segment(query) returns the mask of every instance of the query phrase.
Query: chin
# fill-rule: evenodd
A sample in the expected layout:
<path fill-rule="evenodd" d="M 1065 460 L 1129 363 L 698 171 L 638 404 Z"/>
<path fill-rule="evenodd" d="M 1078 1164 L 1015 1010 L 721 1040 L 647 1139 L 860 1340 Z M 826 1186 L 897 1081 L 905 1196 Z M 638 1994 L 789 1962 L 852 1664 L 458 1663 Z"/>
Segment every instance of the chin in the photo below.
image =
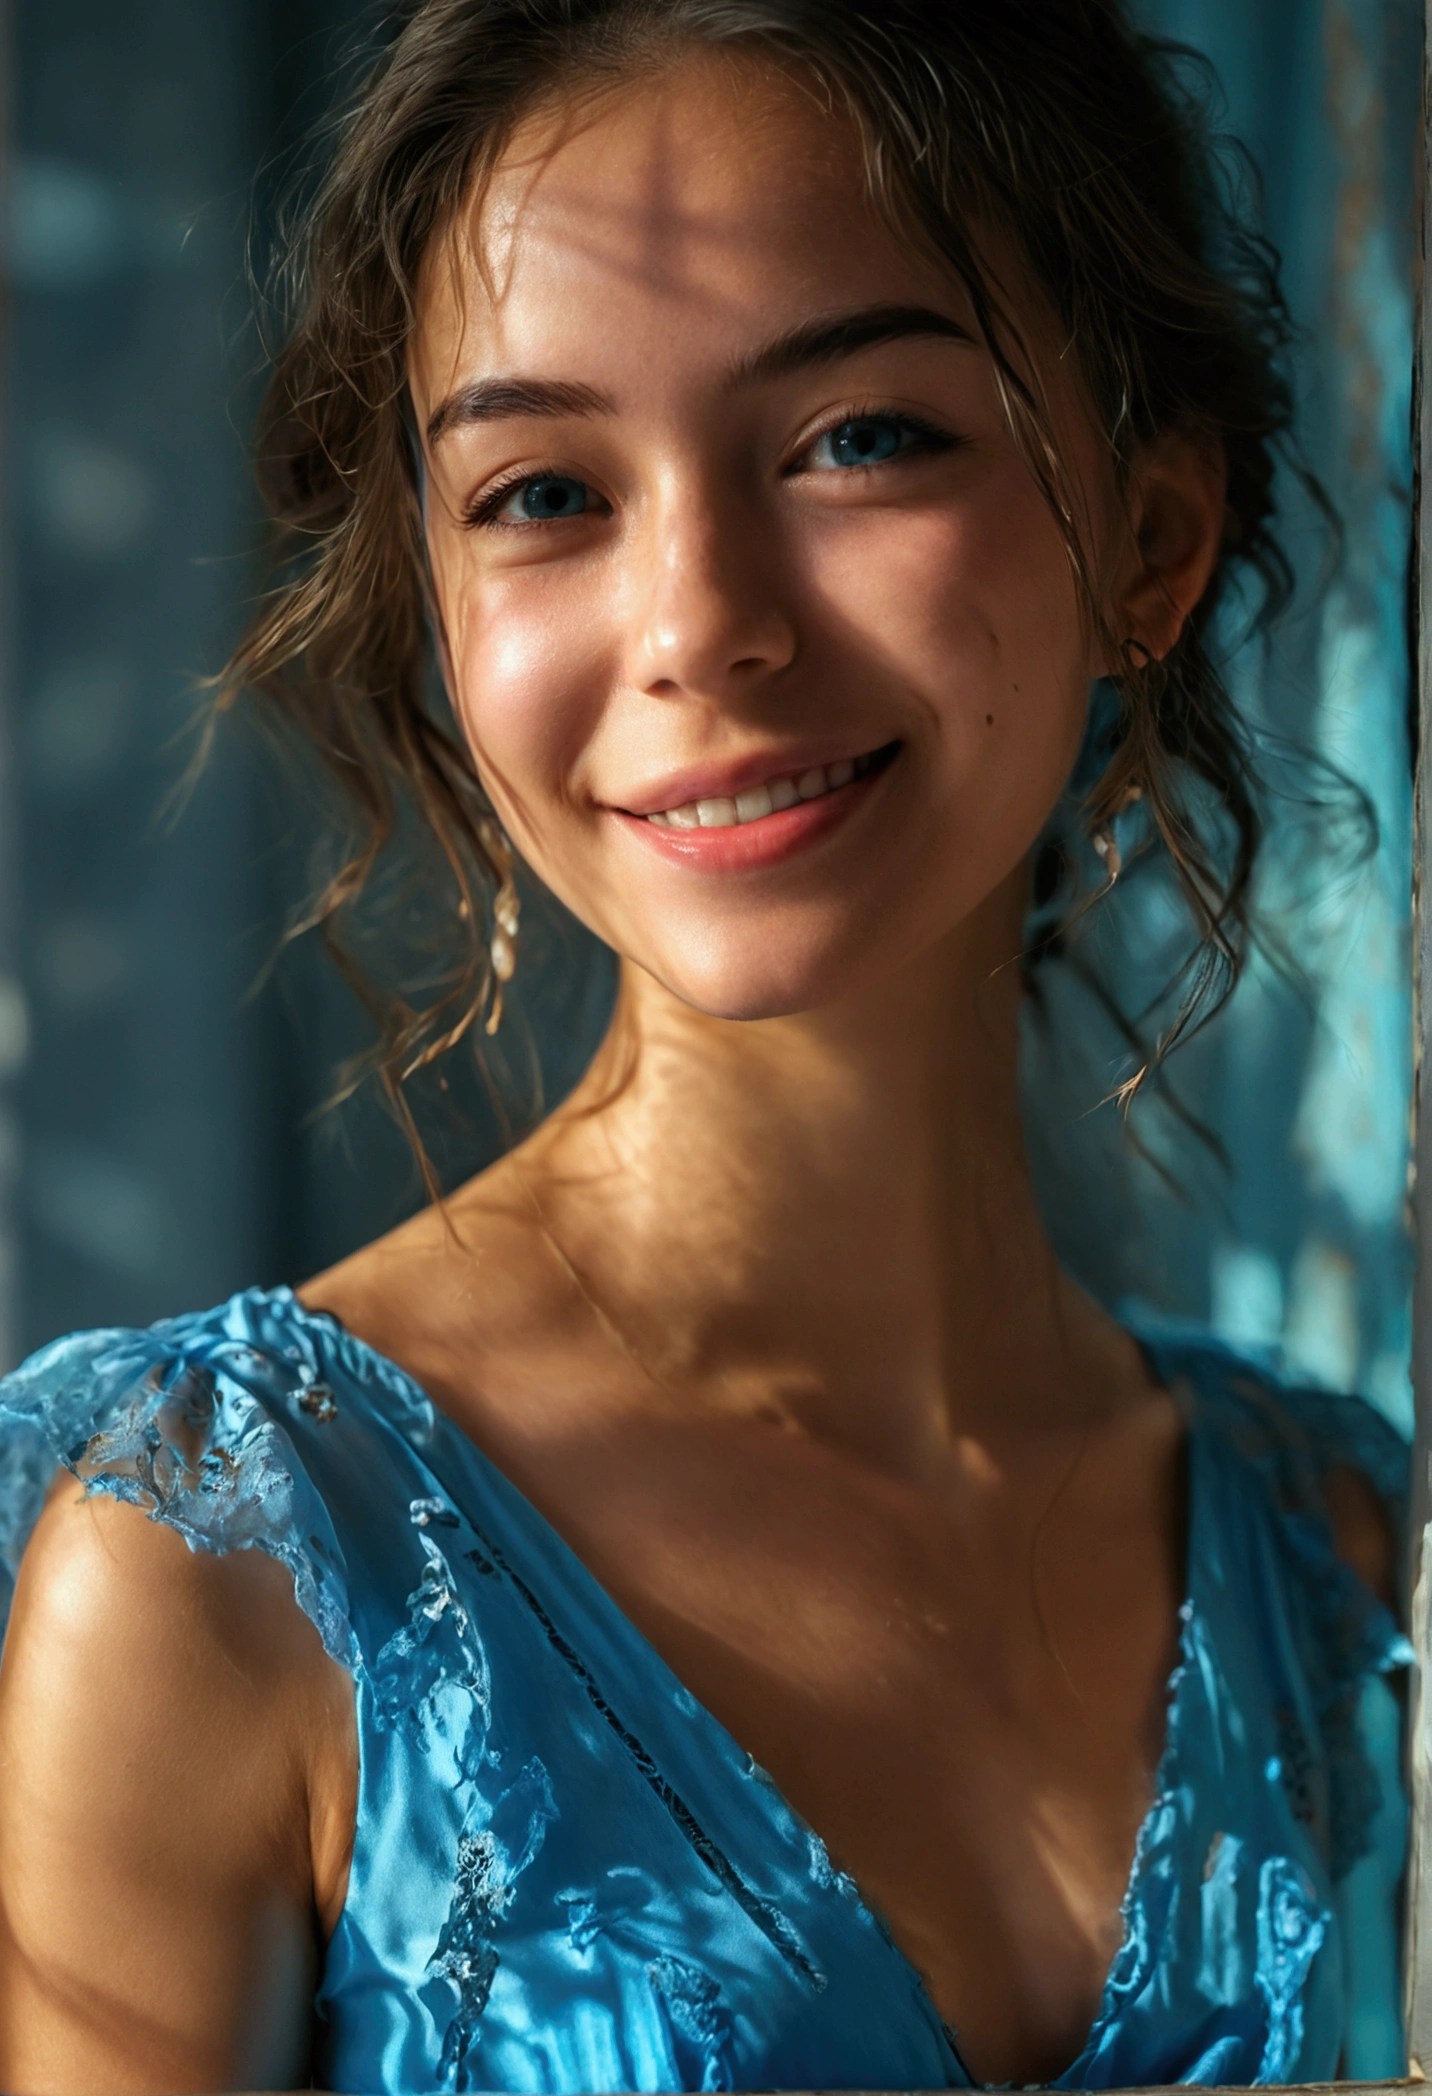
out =
<path fill-rule="evenodd" d="M 834 1004 L 850 994 L 865 972 L 847 956 L 828 953 L 788 956 L 778 963 L 768 951 L 757 956 L 748 949 L 740 952 L 700 956 L 665 957 L 661 964 L 643 963 L 669 993 L 688 1006 L 712 1018 L 742 1022 L 789 1017 Z"/>

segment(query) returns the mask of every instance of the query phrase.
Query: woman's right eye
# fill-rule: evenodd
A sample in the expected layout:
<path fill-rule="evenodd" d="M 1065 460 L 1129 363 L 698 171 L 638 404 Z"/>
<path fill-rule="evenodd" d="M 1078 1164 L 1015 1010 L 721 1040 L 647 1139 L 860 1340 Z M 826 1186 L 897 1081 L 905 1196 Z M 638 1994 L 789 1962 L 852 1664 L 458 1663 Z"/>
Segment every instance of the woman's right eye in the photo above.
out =
<path fill-rule="evenodd" d="M 593 489 L 574 477 L 560 474 L 537 474 L 499 487 L 475 506 L 470 521 L 478 525 L 516 525 L 539 524 L 564 520 L 584 513 L 597 506 Z"/>

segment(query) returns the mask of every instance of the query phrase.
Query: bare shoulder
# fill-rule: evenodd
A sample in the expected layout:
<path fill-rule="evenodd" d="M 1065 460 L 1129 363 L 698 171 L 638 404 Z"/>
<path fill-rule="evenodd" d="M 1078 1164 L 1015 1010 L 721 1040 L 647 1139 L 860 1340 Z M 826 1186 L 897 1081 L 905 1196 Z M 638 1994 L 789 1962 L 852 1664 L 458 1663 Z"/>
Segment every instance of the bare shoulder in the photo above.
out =
<path fill-rule="evenodd" d="M 520 1169 L 507 1158 L 453 1194 L 304 1285 L 297 1293 L 308 1309 L 329 1312 L 349 1332 L 400 1365 L 433 1393 L 464 1392 L 467 1399 L 521 1387 L 530 1370 L 590 1324 L 590 1313 L 544 1236 Z"/>
<path fill-rule="evenodd" d="M 426 1314 L 446 1321 L 470 1305 L 479 1279 L 495 1264 L 504 1270 L 527 1233 L 521 1205 L 497 1169 L 484 1173 L 443 1202 L 427 1206 L 400 1225 L 307 1282 L 296 1292 L 307 1308 L 326 1311 L 365 1339 L 393 1325 L 416 1293 Z"/>
<path fill-rule="evenodd" d="M 310 1917 L 340 1887 L 351 1828 L 352 1688 L 296 1605 L 288 1573 L 258 1552 L 206 1556 L 132 1506 L 101 1497 L 87 1500 L 67 1475 L 52 1493 L 22 1562 L 0 1676 L 0 2084 L 9 2089 L 154 2086 L 284 2085 L 303 2070 L 315 1945 Z"/>
<path fill-rule="evenodd" d="M 326 1657 L 313 1627 L 297 1606 L 289 1573 L 257 1550 L 218 1555 L 190 1549 L 179 1534 L 104 1493 L 88 1498 L 69 1473 L 60 1473 L 22 1560 L 3 1664 L 6 1709 L 23 1693 L 42 1692 L 37 1720 L 54 1697 L 83 1686 L 90 1698 L 113 1678 L 125 1681 L 128 1707 L 161 1705 L 172 1696 L 176 1725 L 187 1730 L 204 1723 L 208 1706 L 193 1693 L 202 1684 L 221 1700 L 244 1700 L 257 1718 L 322 1676 Z"/>

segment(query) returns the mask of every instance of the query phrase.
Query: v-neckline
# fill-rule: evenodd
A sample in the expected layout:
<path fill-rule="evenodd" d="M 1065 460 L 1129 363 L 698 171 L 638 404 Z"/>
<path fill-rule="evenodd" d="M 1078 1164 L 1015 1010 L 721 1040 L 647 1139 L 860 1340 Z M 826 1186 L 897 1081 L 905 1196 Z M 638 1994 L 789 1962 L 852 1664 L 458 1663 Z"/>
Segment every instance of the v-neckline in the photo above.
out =
<path fill-rule="evenodd" d="M 690 1690 L 630 1613 L 622 1607 L 551 1520 L 405 1368 L 353 1332 L 331 1311 L 309 1309 L 291 1288 L 284 1289 L 295 1315 L 398 1382 L 510 1503 L 542 1549 L 556 1554 L 590 1607 L 641 1662 L 648 1677 L 709 1735 L 715 1759 L 725 1764 L 759 1771 L 766 1811 L 828 1854 L 822 1838 L 705 1702 Z M 1149 1805 L 1140 1822 L 1120 1909 L 1124 1932 L 1104 1978 L 1098 2006 L 1083 2043 L 1068 2067 L 1039 2086 L 1068 2088 L 1095 2052 L 1115 2014 L 1121 1971 L 1136 1940 L 1133 1923 L 1154 1832 L 1177 1782 L 1184 1704 L 1184 1685 L 1190 1674 L 1190 1628 L 1197 1611 L 1195 1584 L 1203 1501 L 1196 1398 L 1186 1371 L 1168 1374 L 1163 1350 L 1154 1339 L 1124 1326 L 1183 1419 L 1186 1482 L 1183 1593 L 1178 1612 L 1178 1649 L 1164 1690 L 1165 1730 Z M 1015 2085 L 977 2080 L 960 2051 L 958 2033 L 942 2016 L 922 1972 L 898 1942 L 891 1926 L 849 1873 L 832 1870 L 830 1884 L 815 1887 L 823 1901 L 843 1900 L 888 1948 L 934 2028 L 939 2030 L 964 2086 L 989 2092 Z"/>

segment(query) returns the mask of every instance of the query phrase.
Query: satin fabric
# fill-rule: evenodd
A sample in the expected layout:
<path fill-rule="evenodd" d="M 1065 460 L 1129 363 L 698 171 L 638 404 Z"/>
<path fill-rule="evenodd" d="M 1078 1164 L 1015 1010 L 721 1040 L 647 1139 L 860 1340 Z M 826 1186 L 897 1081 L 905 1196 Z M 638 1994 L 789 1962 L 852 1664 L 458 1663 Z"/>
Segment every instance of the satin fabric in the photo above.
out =
<path fill-rule="evenodd" d="M 0 1553 L 12 1576 L 57 1461 L 176 1528 L 196 1550 L 265 1549 L 293 1572 L 296 1598 L 355 1681 L 361 1773 L 352 1879 L 316 1995 L 318 2084 L 344 2092 L 925 2088 L 970 2085 L 958 2043 L 878 1917 L 761 1770 L 684 1687 L 544 1520 L 401 1371 L 284 1291 L 242 1293 L 213 1312 L 57 1341 L 0 1385 Z M 1366 1682 L 1411 1658 L 1395 1623 L 1333 1551 L 1318 1480 L 1327 1462 L 1355 1462 L 1393 1502 L 1405 1486 L 1406 1448 L 1358 1401 L 1281 1389 L 1268 1373 L 1202 1338 L 1142 1335 L 1155 1368 L 1187 1412 L 1190 1525 L 1180 1664 L 1169 1686 L 1167 1742 L 1124 1902 L 1125 1935 L 1088 2040 L 1054 2087 L 1331 2079 L 1345 2060 L 1369 1961 L 1348 1959 L 1343 1894 L 1396 1770 L 1375 1768 L 1358 1716 Z M 1394 1999 L 1392 1974 L 1373 1974 L 1378 2002 Z"/>

